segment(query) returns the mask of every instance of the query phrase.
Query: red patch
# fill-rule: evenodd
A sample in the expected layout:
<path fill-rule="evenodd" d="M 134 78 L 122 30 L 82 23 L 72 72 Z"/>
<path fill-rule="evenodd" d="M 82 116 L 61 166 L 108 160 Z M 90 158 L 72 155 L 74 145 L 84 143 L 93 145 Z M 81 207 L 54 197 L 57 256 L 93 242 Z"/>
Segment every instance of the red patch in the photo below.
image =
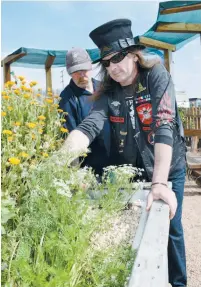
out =
<path fill-rule="evenodd" d="M 152 105 L 149 103 L 144 103 L 146 104 L 139 105 L 136 109 L 139 117 L 142 123 L 146 125 L 150 125 L 152 122 Z"/>
<path fill-rule="evenodd" d="M 149 127 L 143 127 L 141 128 L 145 131 L 150 131 L 152 129 Z"/>
<path fill-rule="evenodd" d="M 124 123 L 124 118 L 122 117 L 118 117 L 110 116 L 110 120 L 111 122 L 120 123 Z"/>

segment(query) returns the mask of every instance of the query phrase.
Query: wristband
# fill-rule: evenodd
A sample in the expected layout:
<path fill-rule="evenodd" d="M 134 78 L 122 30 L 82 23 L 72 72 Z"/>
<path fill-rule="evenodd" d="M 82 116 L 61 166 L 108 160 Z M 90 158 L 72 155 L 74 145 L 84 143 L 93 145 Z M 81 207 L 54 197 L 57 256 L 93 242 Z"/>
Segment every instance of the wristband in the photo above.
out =
<path fill-rule="evenodd" d="M 152 183 L 151 186 L 151 187 L 158 184 L 161 185 L 163 185 L 167 187 L 168 189 L 168 185 L 164 183 L 158 182 L 154 182 L 156 183 Z"/>

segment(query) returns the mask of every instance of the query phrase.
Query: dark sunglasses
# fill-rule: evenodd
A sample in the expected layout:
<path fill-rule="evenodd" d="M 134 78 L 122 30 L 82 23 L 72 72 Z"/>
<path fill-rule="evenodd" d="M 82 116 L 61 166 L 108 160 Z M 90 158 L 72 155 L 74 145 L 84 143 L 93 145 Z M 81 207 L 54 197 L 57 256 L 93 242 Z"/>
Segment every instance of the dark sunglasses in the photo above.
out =
<path fill-rule="evenodd" d="M 115 64 L 121 62 L 125 57 L 128 53 L 128 51 L 122 51 L 120 52 L 109 59 L 107 60 L 102 60 L 100 61 L 102 65 L 106 68 L 108 68 L 110 66 L 110 62 L 114 63 Z"/>

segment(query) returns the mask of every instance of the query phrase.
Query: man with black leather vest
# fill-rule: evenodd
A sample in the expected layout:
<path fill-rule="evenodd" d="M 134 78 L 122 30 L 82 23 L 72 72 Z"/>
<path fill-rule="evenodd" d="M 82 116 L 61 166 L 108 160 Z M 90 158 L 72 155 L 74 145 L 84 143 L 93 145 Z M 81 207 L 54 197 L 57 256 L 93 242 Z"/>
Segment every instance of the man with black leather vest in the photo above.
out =
<path fill-rule="evenodd" d="M 178 114 L 173 83 L 170 75 L 162 64 L 157 61 L 150 61 L 144 54 L 144 46 L 136 44 L 131 31 L 131 21 L 127 19 L 119 19 L 107 23 L 97 28 L 90 33 L 91 38 L 101 51 L 100 63 L 103 69 L 103 81 L 101 91 L 93 109 L 90 114 L 69 136 L 64 145 L 67 152 L 77 151 L 88 146 L 99 133 L 103 126 L 105 120 L 109 118 L 113 132 L 113 137 L 111 149 L 117 164 L 128 163 L 145 170 L 144 175 L 147 180 L 152 182 L 152 188 L 148 197 L 147 210 L 150 210 L 153 200 L 162 199 L 170 206 L 170 226 L 168 252 L 169 280 L 173 287 L 186 286 L 187 282 L 184 240 L 181 220 L 185 175 L 185 145 L 183 137 L 183 128 Z M 172 181 L 172 191 L 167 186 L 167 181 Z"/>
<path fill-rule="evenodd" d="M 94 104 L 94 99 L 93 95 L 99 88 L 100 82 L 93 78 L 92 77 L 92 63 L 89 55 L 85 49 L 79 48 L 73 48 L 67 52 L 66 57 L 66 65 L 67 71 L 71 78 L 70 82 L 60 94 L 61 99 L 59 103 L 59 108 L 66 112 L 65 121 L 64 126 L 70 132 L 76 128 L 88 115 Z M 90 145 L 90 149 L 91 151 L 86 158 L 82 159 L 81 167 L 88 166 L 92 167 L 94 169 L 95 173 L 101 175 L 104 167 L 108 165 L 109 156 L 110 140 L 110 129 L 109 122 L 106 122 L 101 133 Z"/>

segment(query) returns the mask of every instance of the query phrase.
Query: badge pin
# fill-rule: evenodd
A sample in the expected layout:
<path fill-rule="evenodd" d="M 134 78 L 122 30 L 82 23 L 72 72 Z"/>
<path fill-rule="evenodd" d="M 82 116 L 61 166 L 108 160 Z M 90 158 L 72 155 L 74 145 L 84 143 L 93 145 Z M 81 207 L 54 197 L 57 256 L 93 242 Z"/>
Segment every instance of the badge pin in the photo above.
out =
<path fill-rule="evenodd" d="M 147 89 L 146 88 L 145 86 L 144 88 L 140 82 L 138 85 L 138 91 L 135 92 L 138 93 L 139 93 Z"/>

